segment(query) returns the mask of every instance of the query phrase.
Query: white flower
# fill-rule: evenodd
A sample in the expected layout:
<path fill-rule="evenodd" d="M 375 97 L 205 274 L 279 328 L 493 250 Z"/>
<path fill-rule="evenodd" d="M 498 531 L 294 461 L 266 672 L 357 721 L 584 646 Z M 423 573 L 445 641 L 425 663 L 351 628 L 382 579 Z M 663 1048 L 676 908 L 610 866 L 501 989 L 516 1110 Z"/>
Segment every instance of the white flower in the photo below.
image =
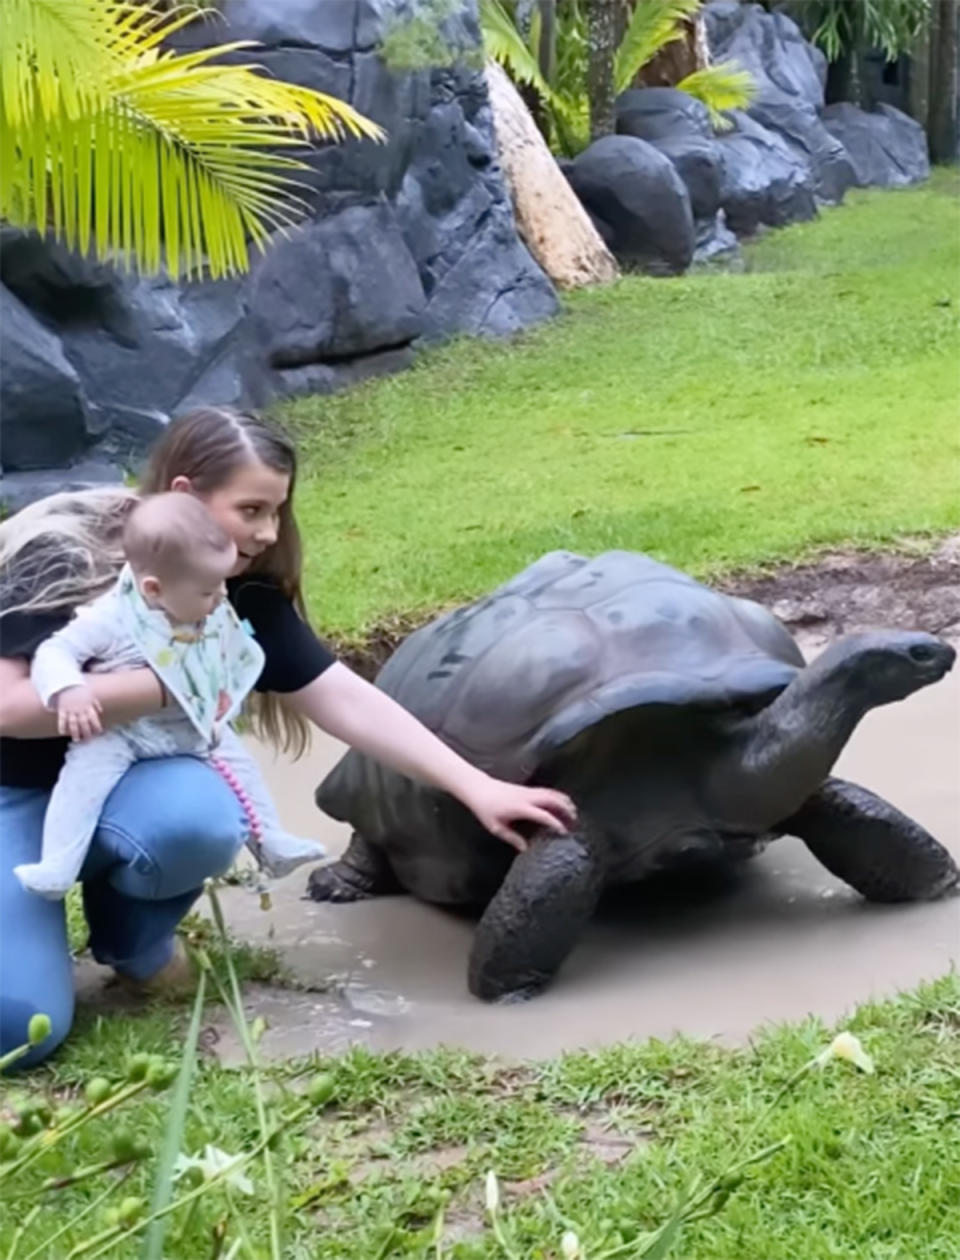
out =
<path fill-rule="evenodd" d="M 493 1170 L 489 1170 L 486 1175 L 485 1182 L 485 1200 L 486 1208 L 489 1214 L 494 1215 L 498 1210 L 500 1201 L 498 1180 L 496 1174 Z"/>
<path fill-rule="evenodd" d="M 864 1050 L 858 1038 L 852 1033 L 845 1031 L 837 1035 L 826 1049 L 818 1055 L 816 1061 L 820 1067 L 824 1066 L 833 1059 L 840 1059 L 848 1061 L 861 1070 L 869 1074 L 873 1074 L 875 1070 L 874 1062 L 870 1055 Z"/>
<path fill-rule="evenodd" d="M 578 1237 L 572 1230 L 566 1230 L 562 1236 L 561 1241 L 561 1251 L 563 1260 L 583 1260 L 583 1255 Z"/>
<path fill-rule="evenodd" d="M 219 1148 L 208 1144 L 200 1156 L 178 1155 L 173 1172 L 174 1180 L 179 1179 L 192 1169 L 197 1168 L 206 1182 L 222 1174 L 221 1179 L 228 1185 L 243 1194 L 251 1195 L 255 1192 L 252 1182 L 239 1168 L 243 1161 L 243 1156 L 233 1156 Z"/>

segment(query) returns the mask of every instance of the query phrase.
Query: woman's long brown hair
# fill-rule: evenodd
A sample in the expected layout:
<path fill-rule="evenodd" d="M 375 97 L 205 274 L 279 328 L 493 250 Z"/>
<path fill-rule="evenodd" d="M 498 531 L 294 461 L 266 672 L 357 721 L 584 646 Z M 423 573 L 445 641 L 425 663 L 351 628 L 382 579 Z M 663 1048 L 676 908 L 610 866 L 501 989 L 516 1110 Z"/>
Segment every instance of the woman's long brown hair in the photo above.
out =
<path fill-rule="evenodd" d="M 288 436 L 253 413 L 218 407 L 202 407 L 175 419 L 154 447 L 141 480 L 141 491 L 148 494 L 168 490 L 176 477 L 187 477 L 197 495 L 209 494 L 227 485 L 241 467 L 255 461 L 289 478 L 289 494 L 279 511 L 277 541 L 256 559 L 249 570 L 276 580 L 303 620 L 308 619 L 302 592 L 302 546 L 293 508 L 297 468 L 296 449 Z M 247 705 L 257 733 L 285 752 L 299 758 L 309 745 L 310 724 L 279 695 L 253 693 Z"/>

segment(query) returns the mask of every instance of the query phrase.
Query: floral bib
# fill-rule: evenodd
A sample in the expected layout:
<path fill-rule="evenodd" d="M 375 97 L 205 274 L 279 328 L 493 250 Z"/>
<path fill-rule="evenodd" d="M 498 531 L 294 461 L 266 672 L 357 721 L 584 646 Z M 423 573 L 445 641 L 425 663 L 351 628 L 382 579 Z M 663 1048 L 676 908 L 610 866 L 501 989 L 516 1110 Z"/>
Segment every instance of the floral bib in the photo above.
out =
<path fill-rule="evenodd" d="M 158 676 L 203 738 L 212 742 L 216 725 L 230 721 L 240 710 L 243 702 L 262 672 L 265 656 L 248 623 L 240 621 L 231 605 L 225 600 L 201 624 L 176 626 L 172 624 L 162 610 L 150 608 L 142 597 L 129 566 L 125 566 L 119 577 L 116 590 L 118 604 L 125 622 L 125 628 L 143 654 L 145 661 Z"/>

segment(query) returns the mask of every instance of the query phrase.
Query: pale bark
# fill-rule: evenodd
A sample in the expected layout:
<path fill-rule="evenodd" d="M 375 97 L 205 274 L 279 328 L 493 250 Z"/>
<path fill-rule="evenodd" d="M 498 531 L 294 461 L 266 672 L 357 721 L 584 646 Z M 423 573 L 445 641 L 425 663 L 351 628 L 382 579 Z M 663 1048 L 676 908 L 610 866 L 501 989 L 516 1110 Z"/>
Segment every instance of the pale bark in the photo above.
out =
<path fill-rule="evenodd" d="M 487 61 L 486 75 L 500 160 L 511 197 L 519 233 L 542 268 L 558 287 L 567 289 L 612 281 L 618 274 L 615 261 L 556 162 L 524 102 L 503 68 L 495 62 Z"/>

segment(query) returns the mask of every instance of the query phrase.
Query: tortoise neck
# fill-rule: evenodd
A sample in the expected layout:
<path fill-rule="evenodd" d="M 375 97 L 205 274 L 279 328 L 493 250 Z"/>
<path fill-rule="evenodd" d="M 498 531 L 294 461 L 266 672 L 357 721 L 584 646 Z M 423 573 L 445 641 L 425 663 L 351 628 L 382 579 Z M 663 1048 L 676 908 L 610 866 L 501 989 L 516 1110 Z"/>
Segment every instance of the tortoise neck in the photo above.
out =
<path fill-rule="evenodd" d="M 729 787 L 720 786 L 728 810 L 740 821 L 760 828 L 771 827 L 793 813 L 823 783 L 870 704 L 852 681 L 842 662 L 835 664 L 817 662 L 801 671 L 773 703 L 741 727 L 733 756 L 724 767 Z"/>

